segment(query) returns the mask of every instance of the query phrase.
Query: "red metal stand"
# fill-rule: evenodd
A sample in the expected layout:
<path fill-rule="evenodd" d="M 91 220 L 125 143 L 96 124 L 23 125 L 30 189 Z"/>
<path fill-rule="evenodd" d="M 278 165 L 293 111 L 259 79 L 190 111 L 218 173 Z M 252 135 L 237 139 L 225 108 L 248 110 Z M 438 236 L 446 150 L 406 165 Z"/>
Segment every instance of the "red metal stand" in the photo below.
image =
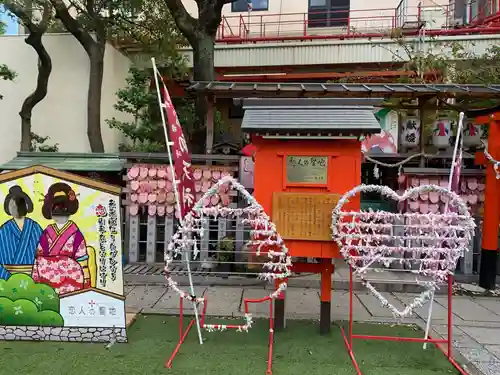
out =
<path fill-rule="evenodd" d="M 274 337 L 273 301 L 269 296 L 259 299 L 244 299 L 244 310 L 245 314 L 249 314 L 249 303 L 256 303 L 269 302 L 269 338 L 268 351 L 266 375 L 272 375 L 272 360 Z M 186 329 L 184 331 L 183 318 L 183 298 L 180 298 L 180 306 L 179 323 L 180 327 L 179 336 L 179 340 L 169 359 L 165 364 L 165 368 L 171 368 L 173 362 L 190 330 L 195 322 L 195 319 L 191 319 Z M 206 327 L 205 321 L 207 306 L 207 299 L 205 298 L 203 305 L 203 310 L 201 315 L 200 324 L 202 328 Z M 240 329 L 243 325 L 224 325 L 225 329 Z M 222 326 L 222 325 L 215 325 L 216 329 Z"/>
<path fill-rule="evenodd" d="M 452 348 L 452 289 L 453 279 L 451 275 L 448 278 L 448 317 L 447 326 L 448 332 L 447 339 L 433 339 L 430 335 L 428 339 L 423 338 L 384 336 L 379 336 L 356 334 L 353 333 L 353 274 L 352 267 L 350 267 L 349 307 L 349 331 L 346 335 L 346 333 L 342 326 L 341 329 L 345 344 L 354 367 L 358 375 L 363 375 L 356 360 L 353 349 L 353 340 L 355 339 L 410 342 L 423 342 L 434 343 L 439 350 L 445 355 L 450 363 L 463 375 L 470 375 L 453 359 Z M 441 344 L 446 344 L 446 349 L 443 348 Z"/>

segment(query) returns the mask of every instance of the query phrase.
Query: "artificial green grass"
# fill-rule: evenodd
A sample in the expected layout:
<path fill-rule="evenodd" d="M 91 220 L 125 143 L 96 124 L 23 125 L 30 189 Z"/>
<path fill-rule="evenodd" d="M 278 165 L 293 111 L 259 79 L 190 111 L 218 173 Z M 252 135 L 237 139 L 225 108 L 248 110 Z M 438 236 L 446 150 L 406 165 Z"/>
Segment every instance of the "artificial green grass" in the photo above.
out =
<path fill-rule="evenodd" d="M 199 346 L 195 326 L 174 361 L 172 369 L 165 369 L 164 364 L 171 354 L 177 342 L 179 333 L 178 318 L 154 315 L 139 316 L 128 332 L 129 344 L 115 344 L 109 350 L 102 344 L 38 342 L 0 342 L 0 375 L 157 375 L 161 374 L 184 375 L 244 375 L 265 374 L 267 357 L 268 325 L 267 320 L 256 320 L 249 333 L 238 333 L 233 331 L 204 333 L 206 340 L 203 346 Z M 319 336 L 317 322 L 288 320 L 286 331 L 276 333 L 273 360 L 273 375 L 355 375 L 338 326 L 332 327 L 332 334 L 328 336 Z M 422 344 L 357 340 L 354 344 L 355 353 L 364 375 L 438 375 L 458 373 L 435 347 L 423 351 Z M 365 324 L 355 324 L 355 331 L 361 334 L 415 336 L 422 337 L 422 332 L 409 327 Z"/>

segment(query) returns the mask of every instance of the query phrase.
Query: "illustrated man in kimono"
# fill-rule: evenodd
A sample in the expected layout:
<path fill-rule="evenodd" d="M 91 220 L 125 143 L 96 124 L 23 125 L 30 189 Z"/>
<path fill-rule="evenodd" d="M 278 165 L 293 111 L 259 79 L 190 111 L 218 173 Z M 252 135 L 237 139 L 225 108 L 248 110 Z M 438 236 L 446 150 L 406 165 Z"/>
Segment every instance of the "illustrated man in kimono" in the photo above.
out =
<path fill-rule="evenodd" d="M 29 196 L 24 192 L 20 186 L 16 185 L 11 187 L 4 201 L 4 211 L 13 218 L 4 223 L 0 228 L 0 279 L 8 279 L 14 273 L 31 273 L 35 257 L 36 250 L 40 237 L 42 233 L 42 229 L 37 222 L 25 216 L 33 211 L 33 203 Z"/>
<path fill-rule="evenodd" d="M 47 226 L 41 235 L 36 255 L 32 276 L 36 282 L 48 284 L 56 290 L 59 295 L 91 287 L 90 286 L 89 258 L 85 238 L 76 224 L 69 218 L 78 211 L 79 203 L 75 193 L 70 186 L 61 182 L 51 185 L 46 194 L 42 208 L 42 214 L 47 219 L 51 219 L 55 222 Z"/>

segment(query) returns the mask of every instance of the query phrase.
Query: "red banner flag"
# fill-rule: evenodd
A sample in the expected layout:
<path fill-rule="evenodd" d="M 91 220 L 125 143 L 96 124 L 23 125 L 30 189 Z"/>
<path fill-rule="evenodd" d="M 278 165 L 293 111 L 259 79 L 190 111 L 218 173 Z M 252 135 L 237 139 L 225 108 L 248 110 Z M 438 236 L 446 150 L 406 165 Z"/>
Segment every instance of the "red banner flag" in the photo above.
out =
<path fill-rule="evenodd" d="M 174 161 L 175 180 L 178 181 L 177 185 L 178 197 L 181 211 L 178 218 L 183 218 L 191 209 L 195 203 L 195 199 L 194 194 L 195 190 L 191 164 L 191 158 L 182 128 L 168 91 L 162 80 L 163 86 L 163 102 L 162 104 L 166 114 L 167 120 L 167 128 L 172 148 L 172 154 Z"/>

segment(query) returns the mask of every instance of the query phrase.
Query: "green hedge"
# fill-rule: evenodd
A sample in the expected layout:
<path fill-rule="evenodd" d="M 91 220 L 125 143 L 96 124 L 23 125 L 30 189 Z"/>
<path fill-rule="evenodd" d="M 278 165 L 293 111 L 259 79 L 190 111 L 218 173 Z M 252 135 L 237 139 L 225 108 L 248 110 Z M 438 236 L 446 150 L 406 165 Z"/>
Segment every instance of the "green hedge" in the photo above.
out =
<path fill-rule="evenodd" d="M 53 288 L 45 284 L 36 283 L 31 277 L 25 274 L 15 274 L 6 280 L 0 280 L 0 325 L 39 326 L 63 326 L 64 322 L 60 313 L 60 304 L 59 297 Z"/>

